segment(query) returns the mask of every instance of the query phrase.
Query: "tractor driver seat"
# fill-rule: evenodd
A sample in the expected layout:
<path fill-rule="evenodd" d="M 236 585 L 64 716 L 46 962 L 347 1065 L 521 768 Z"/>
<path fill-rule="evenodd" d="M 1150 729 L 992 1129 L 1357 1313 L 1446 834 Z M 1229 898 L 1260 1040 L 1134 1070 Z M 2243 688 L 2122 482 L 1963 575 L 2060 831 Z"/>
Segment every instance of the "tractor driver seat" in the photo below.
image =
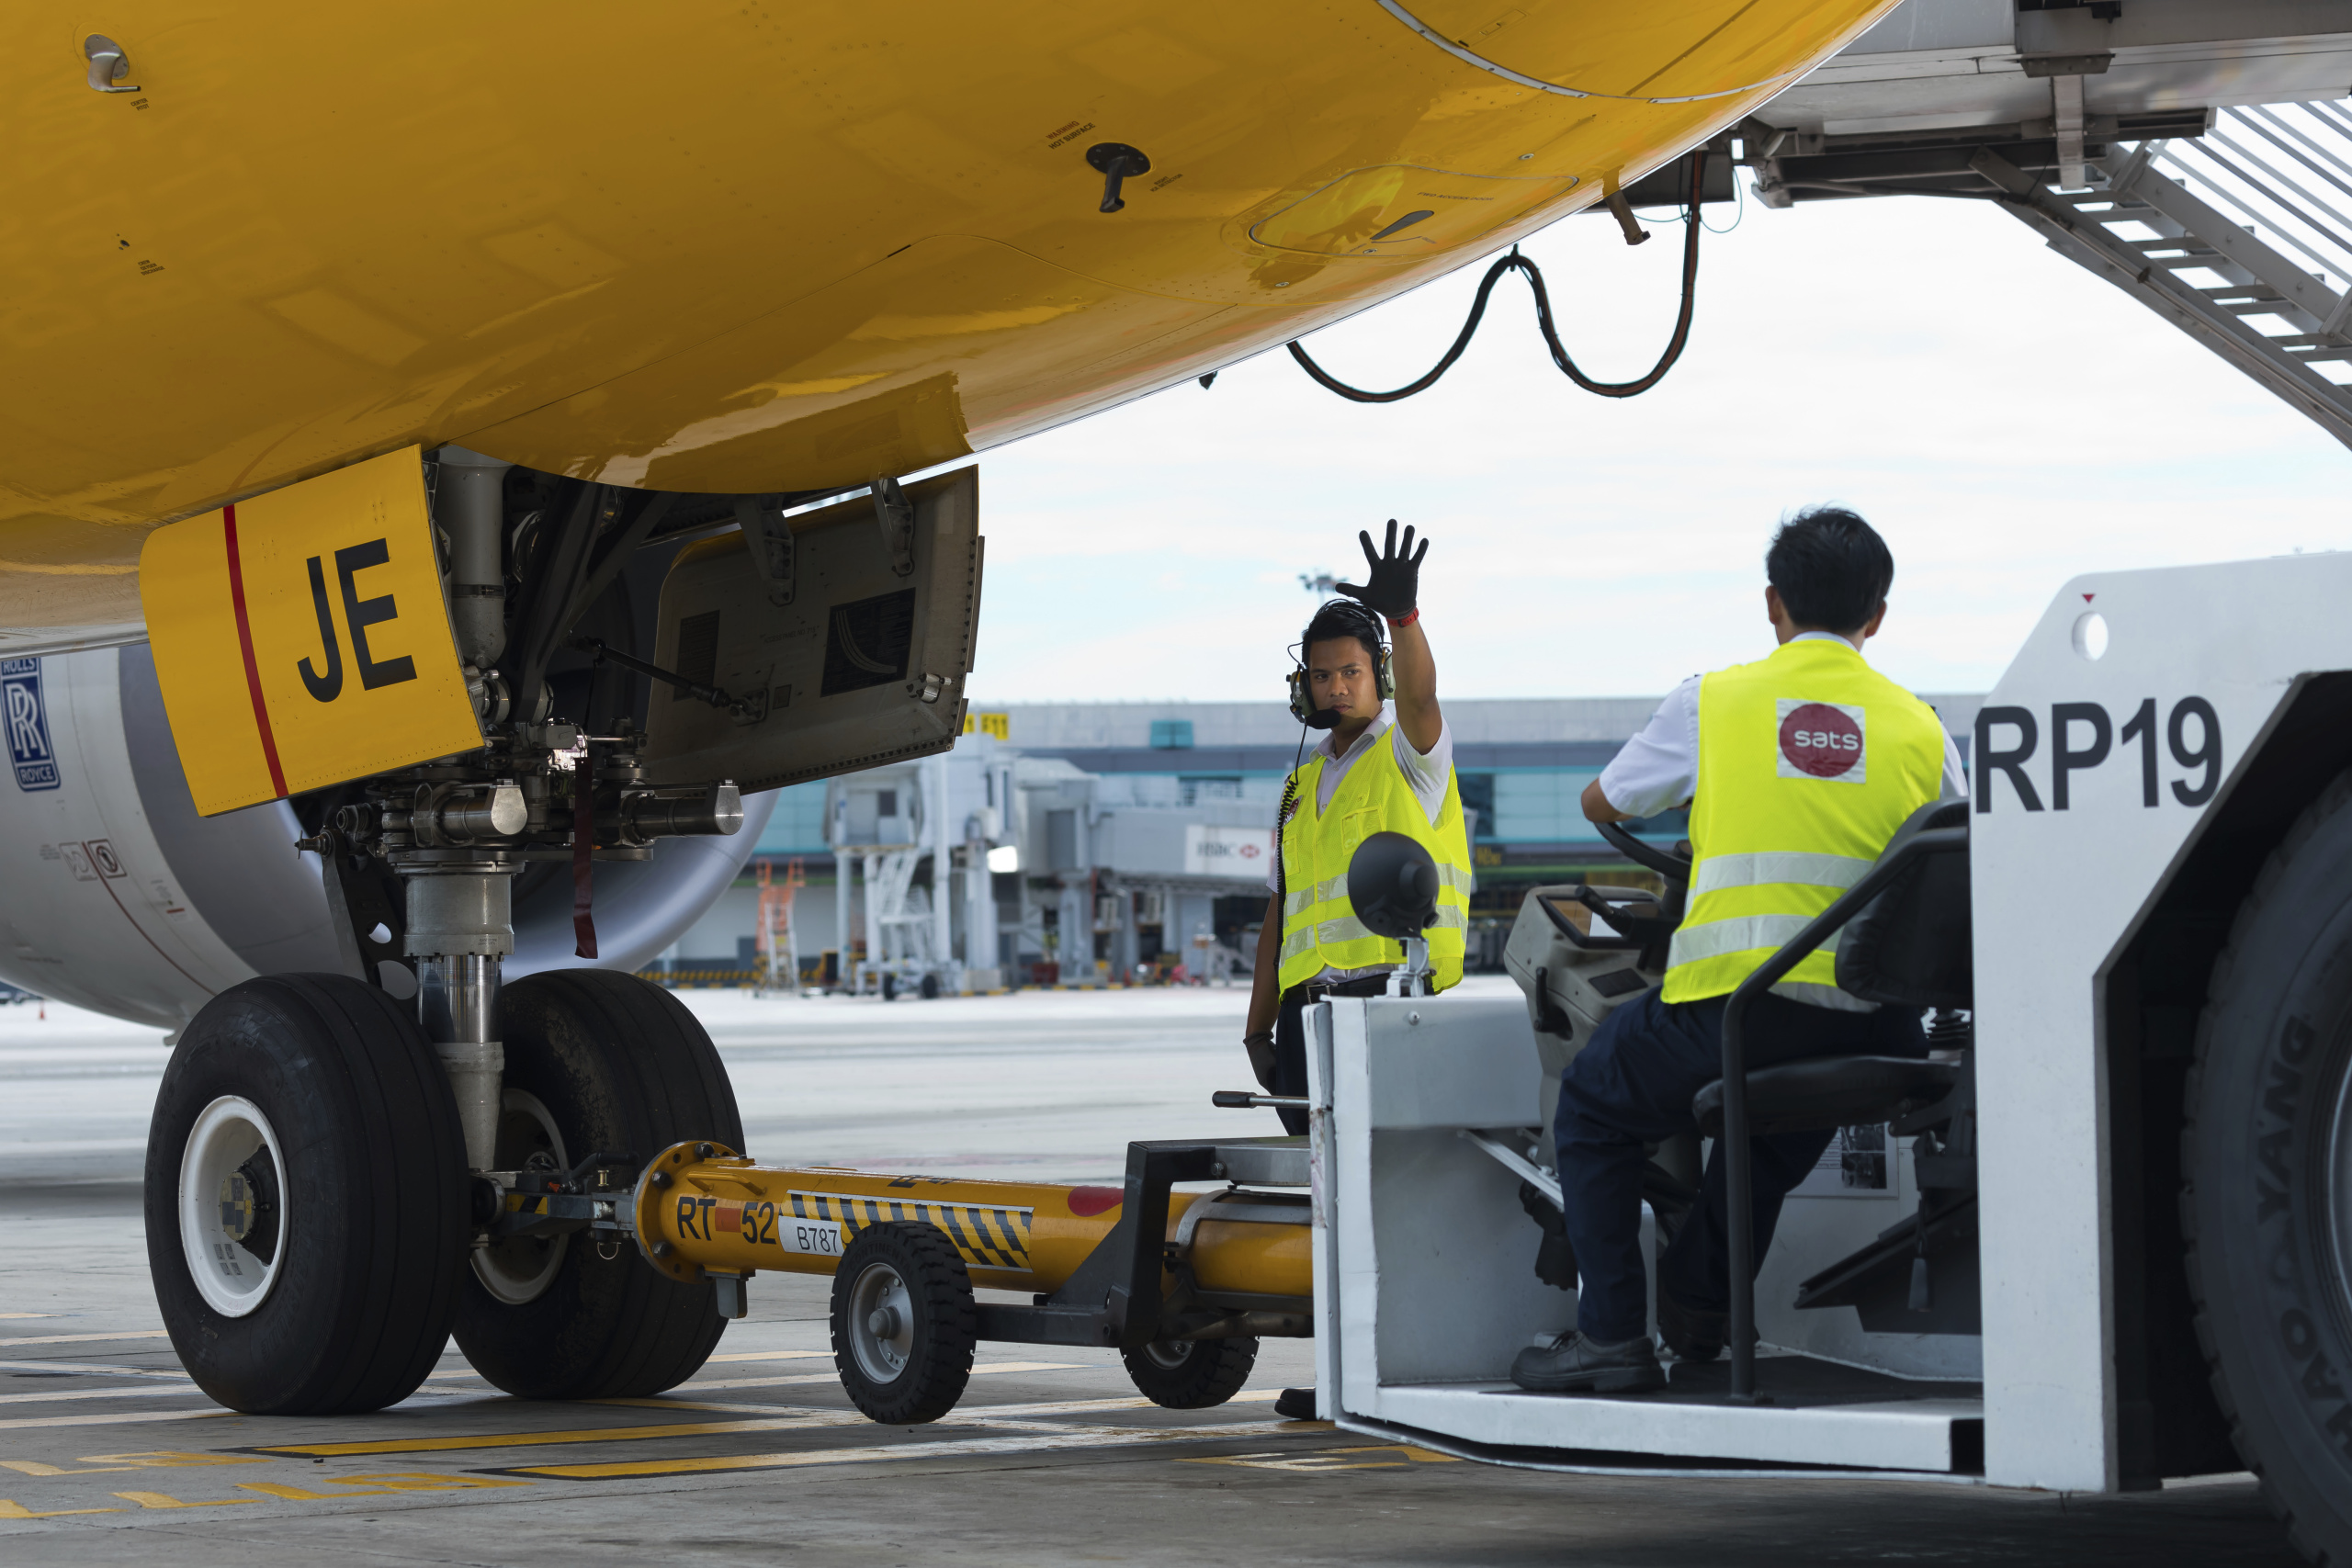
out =
<path fill-rule="evenodd" d="M 1967 801 L 1923 806 L 1899 828 L 1870 872 L 1740 984 L 1723 1021 L 1724 1077 L 1694 1096 L 1693 1115 L 1704 1134 L 1724 1140 L 1731 1301 L 1728 1317 L 1732 1402 L 1756 1399 L 1749 1139 L 1756 1134 L 1886 1122 L 1892 1134 L 1919 1134 L 1921 1204 L 1916 1214 L 1861 1251 L 1804 1281 L 1795 1306 L 1858 1305 L 1861 1296 L 1881 1294 L 1889 1269 L 1909 1260 L 1911 1311 L 1926 1311 L 1930 1298 L 1928 1256 L 1940 1244 L 1964 1246 L 1973 1264 L 1975 1180 L 1972 1027 L 1961 1015 L 1973 1001 Z M 1754 999 L 1788 975 L 1801 959 L 1835 938 L 1835 976 L 1841 991 L 1885 1006 L 1938 1010 L 1928 1057 L 1845 1056 L 1804 1059 L 1746 1072 L 1744 1019 Z"/>
<path fill-rule="evenodd" d="M 1966 803 L 1933 803 L 1914 813 L 1891 838 L 1870 878 L 1841 897 L 1807 931 L 1766 965 L 1782 971 L 1833 936 L 1838 988 L 1865 1001 L 1921 1010 L 1957 1010 L 1970 1008 L 1973 983 Z M 1747 1126 L 1752 1135 L 1896 1122 L 1943 1099 L 1958 1080 L 1962 1064 L 1946 1060 L 1854 1055 L 1807 1058 L 1747 1073 Z M 1700 1090 L 1691 1109 L 1704 1136 L 1722 1136 L 1724 1085 L 1720 1079 Z"/>

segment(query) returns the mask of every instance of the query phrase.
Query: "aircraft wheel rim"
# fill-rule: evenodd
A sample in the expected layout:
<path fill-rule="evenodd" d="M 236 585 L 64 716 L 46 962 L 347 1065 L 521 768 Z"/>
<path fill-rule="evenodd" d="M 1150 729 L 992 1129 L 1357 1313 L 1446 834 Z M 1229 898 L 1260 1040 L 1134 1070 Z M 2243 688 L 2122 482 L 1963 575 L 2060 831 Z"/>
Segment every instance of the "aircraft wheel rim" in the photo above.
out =
<path fill-rule="evenodd" d="M 537 1299 L 549 1288 L 561 1270 L 571 1235 L 562 1235 L 551 1238 L 511 1237 L 473 1247 L 470 1256 L 473 1272 L 485 1290 L 501 1303 L 518 1307 Z M 511 1088 L 503 1090 L 496 1155 L 499 1169 L 526 1169 L 531 1153 L 545 1152 L 550 1172 L 569 1171 L 570 1162 L 564 1139 L 547 1106 L 535 1094 Z"/>
<path fill-rule="evenodd" d="M 913 1297 L 902 1276 L 890 1265 L 877 1262 L 864 1269 L 852 1288 L 847 1325 L 854 1355 L 862 1372 L 876 1383 L 891 1383 L 902 1374 L 914 1352 Z"/>
<path fill-rule="evenodd" d="M 181 1242 L 191 1278 L 209 1307 L 227 1317 L 244 1317 L 258 1309 L 271 1293 L 291 1244 L 290 1191 L 282 1148 L 267 1116 L 251 1100 L 231 1094 L 214 1099 L 198 1116 L 183 1147 L 178 1191 Z M 252 1185 L 243 1172 L 264 1152 L 276 1174 L 274 1235 L 266 1259 L 246 1245 L 259 1240 L 258 1219 L 249 1190 L 240 1195 L 235 1184 Z"/>

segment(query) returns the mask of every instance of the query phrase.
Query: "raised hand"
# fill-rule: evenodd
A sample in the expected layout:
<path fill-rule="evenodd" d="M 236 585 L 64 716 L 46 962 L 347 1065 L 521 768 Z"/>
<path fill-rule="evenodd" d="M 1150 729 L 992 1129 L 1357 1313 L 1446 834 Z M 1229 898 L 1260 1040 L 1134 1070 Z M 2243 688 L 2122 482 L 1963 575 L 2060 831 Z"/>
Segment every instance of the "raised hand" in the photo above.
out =
<path fill-rule="evenodd" d="M 1337 592 L 1351 597 L 1392 621 L 1401 621 L 1412 616 L 1418 605 L 1418 569 L 1430 546 L 1425 539 L 1415 551 L 1415 528 L 1405 526 L 1401 549 L 1398 542 L 1397 521 L 1388 520 L 1385 551 L 1376 554 L 1368 532 L 1359 532 L 1360 542 L 1368 563 L 1368 583 L 1362 585 L 1341 582 L 1334 585 Z"/>

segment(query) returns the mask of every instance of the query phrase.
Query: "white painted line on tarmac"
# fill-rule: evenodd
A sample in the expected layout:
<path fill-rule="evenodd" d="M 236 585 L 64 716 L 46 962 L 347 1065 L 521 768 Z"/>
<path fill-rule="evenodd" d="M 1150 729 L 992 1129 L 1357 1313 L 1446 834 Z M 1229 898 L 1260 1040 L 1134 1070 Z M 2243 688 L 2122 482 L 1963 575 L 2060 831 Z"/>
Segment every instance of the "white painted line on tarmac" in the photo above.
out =
<path fill-rule="evenodd" d="M 168 1338 L 168 1331 L 159 1329 L 151 1331 L 135 1331 L 0 1338 L 0 1351 L 15 1347 L 141 1339 Z"/>
<path fill-rule="evenodd" d="M 216 1406 L 199 1410 L 146 1411 L 47 1417 L 0 1419 L 0 1429 L 121 1425 L 214 1417 L 236 1415 L 232 1411 Z"/>
<path fill-rule="evenodd" d="M 196 1395 L 201 1392 L 191 1383 L 187 1387 L 176 1389 L 163 1389 L 135 1386 L 0 1394 L 0 1404 L 17 1404 L 111 1398 L 164 1397 Z"/>
<path fill-rule="evenodd" d="M 831 1350 L 776 1350 L 772 1351 L 730 1353 L 714 1355 L 708 1358 L 707 1364 L 791 1359 L 831 1359 Z"/>
<path fill-rule="evenodd" d="M 1089 1449 L 1140 1447 L 1163 1444 L 1216 1441 L 1268 1433 L 1266 1421 L 1250 1421 L 1205 1427 L 1163 1427 L 1069 1426 L 1046 1427 L 1013 1435 L 763 1454 L 514 1467 L 510 1473 L 586 1480 L 618 1479 L 857 1463 L 899 1460 L 933 1460 Z"/>
<path fill-rule="evenodd" d="M 42 1359 L 22 1359 L 18 1360 L 0 1360 L 0 1371 L 26 1371 L 64 1372 L 79 1375 L 106 1375 L 180 1381 L 187 1381 L 187 1374 L 182 1371 L 136 1368 L 111 1363 L 85 1363 Z"/>

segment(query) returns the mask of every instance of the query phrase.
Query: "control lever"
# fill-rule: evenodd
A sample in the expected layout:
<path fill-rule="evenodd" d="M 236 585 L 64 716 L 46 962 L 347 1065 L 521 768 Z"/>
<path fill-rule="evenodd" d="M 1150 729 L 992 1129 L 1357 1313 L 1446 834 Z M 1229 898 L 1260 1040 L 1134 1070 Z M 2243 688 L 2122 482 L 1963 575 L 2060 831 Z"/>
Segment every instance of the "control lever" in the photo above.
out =
<path fill-rule="evenodd" d="M 751 713 L 752 701 L 733 697 L 724 690 L 694 682 L 684 676 L 613 649 L 599 639 L 574 636 L 569 645 L 590 655 L 593 662 L 610 662 L 674 687 L 688 696 L 743 716 Z"/>
<path fill-rule="evenodd" d="M 1309 1102 L 1305 1097 L 1267 1095 L 1242 1091 L 1213 1091 L 1212 1104 L 1218 1108 L 1236 1109 L 1267 1108 L 1309 1110 Z"/>

